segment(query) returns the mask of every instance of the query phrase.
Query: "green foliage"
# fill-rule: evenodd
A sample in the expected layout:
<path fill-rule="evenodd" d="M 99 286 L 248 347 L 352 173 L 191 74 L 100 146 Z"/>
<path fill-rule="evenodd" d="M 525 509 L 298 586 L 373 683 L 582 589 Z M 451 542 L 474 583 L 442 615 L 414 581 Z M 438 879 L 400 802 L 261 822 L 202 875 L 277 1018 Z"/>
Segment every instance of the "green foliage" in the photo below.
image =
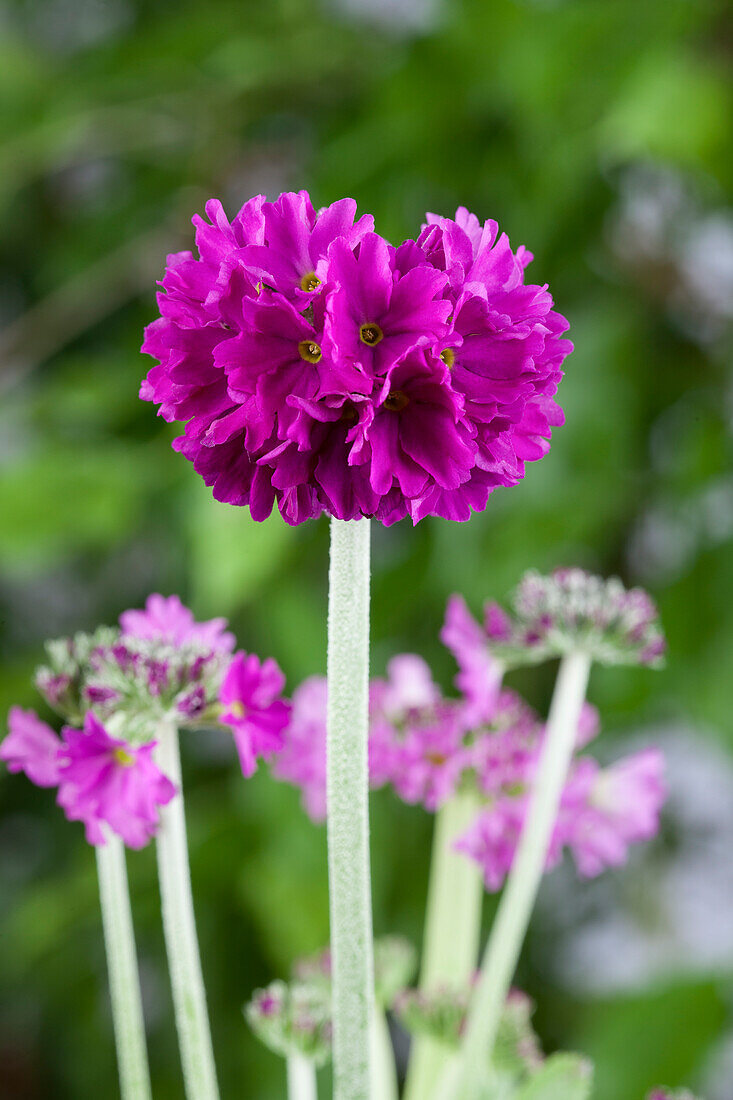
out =
<path fill-rule="evenodd" d="M 577 344 L 560 394 L 567 418 L 546 458 L 466 526 L 431 521 L 374 532 L 373 669 L 399 650 L 420 650 L 447 688 L 455 669 L 437 639 L 446 597 L 460 589 L 471 603 L 505 595 L 525 568 L 576 564 L 649 586 L 660 604 L 671 647 L 664 672 L 594 671 L 591 696 L 601 707 L 610 753 L 614 734 L 644 722 L 686 722 L 731 745 L 729 668 L 733 660 L 733 578 L 728 338 L 722 315 L 689 284 L 680 251 L 697 219 L 724 213 L 733 177 L 723 0 L 496 0 L 443 0 L 433 22 L 413 31 L 345 15 L 341 0 L 225 0 L 221 2 L 9 0 L 4 6 L 0 69 L 0 705 L 34 705 L 29 679 L 47 637 L 96 627 L 154 591 L 178 591 L 200 615 L 229 614 L 243 648 L 279 658 L 291 684 L 325 669 L 326 522 L 293 531 L 275 519 L 259 527 L 246 514 L 212 503 L 186 462 L 170 450 L 172 431 L 135 397 L 145 365 L 138 352 L 165 253 L 191 247 L 190 216 L 215 194 L 233 210 L 254 191 L 308 186 L 317 205 L 350 193 L 395 240 L 415 232 L 426 208 L 448 213 L 464 203 L 534 250 L 533 279 L 549 283 Z M 269 1100 L 282 1096 L 281 1068 L 242 1024 L 241 1006 L 251 991 L 327 940 L 325 832 L 305 820 L 296 792 L 260 774 L 243 784 L 229 743 L 191 736 L 183 742 L 194 887 L 223 1095 Z M 52 795 L 4 773 L 0 778 L 0 973 L 3 986 L 0 1050 L 14 1096 L 113 1096 L 116 1088 L 93 865 L 78 828 L 62 822 Z M 562 1010 L 568 995 L 543 985 L 549 945 L 541 934 L 539 956 L 527 959 L 521 980 L 539 1001 L 551 1046 L 577 1049 L 596 1060 L 598 1100 L 634 1100 L 659 1081 L 696 1084 L 709 1048 L 725 1026 L 718 992 L 705 981 L 599 1004 L 588 997 L 575 1014 Z M 428 817 L 380 793 L 372 799 L 375 927 L 420 941 L 430 837 Z M 128 859 L 148 1009 L 156 1098 L 180 1100 L 181 1085 L 167 989 L 153 863 L 145 851 Z M 620 227 L 633 172 L 652 166 L 685 195 L 664 250 L 654 253 L 639 230 L 626 242 Z M 535 705 L 546 706 L 551 677 L 541 668 L 512 678 Z"/>

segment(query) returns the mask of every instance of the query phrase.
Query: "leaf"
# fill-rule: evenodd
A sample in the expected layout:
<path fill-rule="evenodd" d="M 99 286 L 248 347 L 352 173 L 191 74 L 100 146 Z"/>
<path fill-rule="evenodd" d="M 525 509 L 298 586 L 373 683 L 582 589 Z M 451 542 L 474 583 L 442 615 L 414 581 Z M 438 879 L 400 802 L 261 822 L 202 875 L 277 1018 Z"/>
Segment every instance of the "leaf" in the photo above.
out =
<path fill-rule="evenodd" d="M 559 1053 L 549 1057 L 540 1070 L 513 1095 L 512 1100 L 587 1100 L 591 1095 L 593 1072 L 592 1065 L 587 1059 L 575 1054 Z"/>

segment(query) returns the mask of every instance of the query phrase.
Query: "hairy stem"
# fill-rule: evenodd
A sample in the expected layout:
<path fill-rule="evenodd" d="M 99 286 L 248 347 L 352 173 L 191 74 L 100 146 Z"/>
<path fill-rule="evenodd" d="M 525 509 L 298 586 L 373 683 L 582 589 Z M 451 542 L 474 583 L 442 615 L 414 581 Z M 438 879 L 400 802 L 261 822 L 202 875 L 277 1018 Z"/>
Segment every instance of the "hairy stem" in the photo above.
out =
<path fill-rule="evenodd" d="M 160 767 L 177 787 L 178 792 L 171 802 L 161 808 L 159 829 L 156 840 L 164 931 L 187 1100 L 218 1100 L 218 1090 L 195 923 L 189 866 L 182 790 L 178 732 L 174 724 L 163 722 L 159 728 L 158 761 Z"/>
<path fill-rule="evenodd" d="M 127 877 L 124 845 L 118 836 L 108 831 L 105 844 L 95 847 L 100 896 L 109 978 L 110 993 L 122 1100 L 151 1100 L 151 1090 L 140 987 Z"/>
<path fill-rule="evenodd" d="M 455 1082 L 451 1087 L 450 1100 L 474 1100 L 481 1074 L 487 1072 L 502 1012 L 515 970 L 545 866 L 561 796 L 576 742 L 578 722 L 586 691 L 591 661 L 589 655 L 575 651 L 563 659 L 559 670 L 549 714 L 545 739 L 535 779 L 533 794 L 513 865 L 500 903 L 483 960 L 480 979 L 471 1003 Z"/>
<path fill-rule="evenodd" d="M 333 998 L 333 1027 L 334 1100 L 370 1100 L 370 1065 L 369 1032 L 374 1004 L 368 806 L 368 711 L 370 531 L 369 520 L 347 521 L 332 519 L 329 583 L 328 652 L 327 819 Z"/>
<path fill-rule="evenodd" d="M 441 985 L 450 985 L 458 988 L 467 987 L 478 963 L 481 915 L 484 888 L 480 870 L 474 862 L 454 850 L 453 845 L 457 837 L 467 829 L 478 812 L 481 803 L 475 791 L 458 792 L 437 812 L 435 823 L 419 989 L 426 991 Z M 452 1052 L 446 1045 L 429 1037 L 418 1037 L 413 1042 L 405 1090 L 405 1100 L 422 1100 L 430 1094 Z"/>
<path fill-rule="evenodd" d="M 315 1065 L 312 1059 L 298 1053 L 292 1053 L 288 1055 L 286 1064 L 287 1078 L 288 1100 L 317 1100 L 317 1086 Z"/>

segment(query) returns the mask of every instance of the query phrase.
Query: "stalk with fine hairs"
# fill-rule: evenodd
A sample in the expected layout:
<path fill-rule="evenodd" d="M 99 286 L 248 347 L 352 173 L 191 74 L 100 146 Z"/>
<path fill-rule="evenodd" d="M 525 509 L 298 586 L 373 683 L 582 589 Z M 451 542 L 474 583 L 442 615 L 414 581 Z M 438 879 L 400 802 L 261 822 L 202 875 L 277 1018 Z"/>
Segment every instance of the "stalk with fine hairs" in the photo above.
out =
<path fill-rule="evenodd" d="M 151 1100 L 151 1089 L 140 987 L 126 868 L 124 845 L 118 836 L 107 830 L 106 843 L 95 848 L 113 1020 L 122 1100 Z"/>
<path fill-rule="evenodd" d="M 317 1100 L 317 1090 L 316 1069 L 313 1060 L 300 1053 L 292 1052 L 287 1057 L 286 1065 L 287 1079 L 287 1094 L 288 1100 Z"/>
<path fill-rule="evenodd" d="M 327 813 L 332 981 L 334 1100 L 370 1100 L 370 1029 L 374 1007 L 374 994 L 368 806 L 368 721 L 370 520 L 347 521 L 331 519 L 328 631 Z"/>
<path fill-rule="evenodd" d="M 195 923 L 188 856 L 181 778 L 181 769 L 177 727 L 172 722 L 163 721 L 158 730 L 158 764 L 178 789 L 178 794 L 160 810 L 160 824 L 156 839 L 164 931 L 186 1094 L 189 1100 L 218 1100 L 218 1089 Z"/>
<path fill-rule="evenodd" d="M 475 791 L 465 790 L 456 793 L 437 813 L 435 822 L 419 989 L 426 991 L 445 984 L 459 988 L 468 986 L 477 966 L 479 949 L 481 914 L 484 889 L 480 870 L 477 865 L 453 849 L 454 840 L 469 827 L 481 806 Z M 413 1041 L 405 1090 L 405 1100 L 424 1100 L 434 1087 L 450 1055 L 448 1047 L 433 1038 L 421 1036 Z"/>
<path fill-rule="evenodd" d="M 454 1071 L 446 1075 L 439 1094 L 442 1100 L 474 1100 L 482 1073 L 488 1072 L 501 1015 L 516 967 L 544 870 L 562 792 L 572 758 L 591 665 L 591 656 L 577 649 L 563 658 L 559 669 L 549 714 L 545 739 L 535 777 L 533 794 L 513 865 L 497 911 L 483 960 L 480 978 L 469 1008 L 465 1036 Z"/>

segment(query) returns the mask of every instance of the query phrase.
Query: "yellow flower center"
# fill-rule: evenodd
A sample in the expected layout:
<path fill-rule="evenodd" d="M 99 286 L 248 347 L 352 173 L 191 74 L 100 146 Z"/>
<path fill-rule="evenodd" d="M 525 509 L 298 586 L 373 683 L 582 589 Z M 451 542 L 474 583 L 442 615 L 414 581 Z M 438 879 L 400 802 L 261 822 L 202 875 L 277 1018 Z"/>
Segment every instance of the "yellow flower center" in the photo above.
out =
<path fill-rule="evenodd" d="M 440 358 L 450 371 L 455 363 L 455 351 L 451 348 L 445 348 L 440 354 Z"/>
<path fill-rule="evenodd" d="M 309 340 L 304 340 L 299 342 L 298 346 L 298 350 L 301 358 L 306 361 L 314 364 L 319 362 L 322 357 L 322 351 L 320 347 L 316 342 Z"/>
<path fill-rule="evenodd" d="M 312 271 L 303 275 L 300 281 L 300 286 L 303 291 L 308 292 L 312 292 L 317 289 L 317 287 L 321 285 L 321 281 L 313 271 Z"/>
<path fill-rule="evenodd" d="M 121 765 L 126 767 L 132 765 L 134 762 L 134 757 L 124 749 L 119 747 L 113 751 L 113 756 L 116 762 Z"/>
<path fill-rule="evenodd" d="M 431 764 L 437 766 L 441 766 L 447 762 L 447 755 L 437 752 L 430 752 L 426 754 L 426 760 Z"/>
<path fill-rule="evenodd" d="M 393 412 L 398 412 L 405 408 L 409 403 L 409 398 L 402 390 L 394 390 L 389 393 L 384 402 L 384 408 Z"/>
<path fill-rule="evenodd" d="M 380 326 L 373 322 L 369 322 L 360 325 L 360 339 L 368 346 L 375 346 L 383 339 L 384 334 Z"/>
<path fill-rule="evenodd" d="M 229 711 L 236 719 L 242 719 L 246 713 L 244 705 L 238 701 L 234 701 L 229 706 Z"/>

